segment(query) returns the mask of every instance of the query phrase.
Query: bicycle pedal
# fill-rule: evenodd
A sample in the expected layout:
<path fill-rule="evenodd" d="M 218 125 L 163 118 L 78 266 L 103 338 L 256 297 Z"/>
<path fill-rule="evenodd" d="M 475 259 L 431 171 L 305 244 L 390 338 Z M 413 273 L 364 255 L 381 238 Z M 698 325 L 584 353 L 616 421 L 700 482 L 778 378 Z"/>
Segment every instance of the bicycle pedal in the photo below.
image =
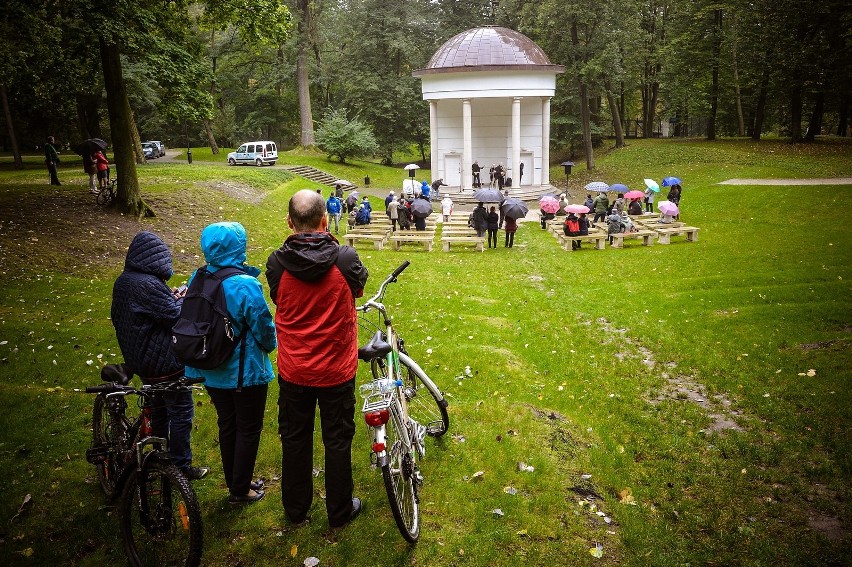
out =
<path fill-rule="evenodd" d="M 86 450 L 86 461 L 91 464 L 96 465 L 100 464 L 107 460 L 109 453 L 109 449 L 106 447 L 94 447 Z"/>

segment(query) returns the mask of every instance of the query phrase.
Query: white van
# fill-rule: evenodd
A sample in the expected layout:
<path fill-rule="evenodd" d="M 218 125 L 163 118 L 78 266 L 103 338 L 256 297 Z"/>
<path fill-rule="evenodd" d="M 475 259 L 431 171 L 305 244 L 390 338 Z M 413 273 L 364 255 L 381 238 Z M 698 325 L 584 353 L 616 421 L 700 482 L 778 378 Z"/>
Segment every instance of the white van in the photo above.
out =
<path fill-rule="evenodd" d="M 254 164 L 261 167 L 263 164 L 274 165 L 277 160 L 277 147 L 274 141 L 255 141 L 243 144 L 234 152 L 228 153 L 227 160 L 228 165 L 245 164 Z"/>

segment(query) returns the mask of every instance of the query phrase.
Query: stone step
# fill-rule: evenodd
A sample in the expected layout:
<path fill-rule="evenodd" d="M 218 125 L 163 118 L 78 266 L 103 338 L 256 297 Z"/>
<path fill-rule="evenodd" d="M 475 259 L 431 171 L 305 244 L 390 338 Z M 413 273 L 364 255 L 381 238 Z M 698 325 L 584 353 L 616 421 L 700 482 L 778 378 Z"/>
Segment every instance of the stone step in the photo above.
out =
<path fill-rule="evenodd" d="M 317 183 L 333 187 L 338 178 L 328 173 L 309 166 L 285 166 L 284 169 L 298 175 Z"/>

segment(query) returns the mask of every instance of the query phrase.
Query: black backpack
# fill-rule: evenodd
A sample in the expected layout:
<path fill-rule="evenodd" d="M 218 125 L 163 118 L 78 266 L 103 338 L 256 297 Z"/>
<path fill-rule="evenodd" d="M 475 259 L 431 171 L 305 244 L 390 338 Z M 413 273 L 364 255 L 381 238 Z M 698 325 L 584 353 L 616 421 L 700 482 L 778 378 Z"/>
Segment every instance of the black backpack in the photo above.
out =
<path fill-rule="evenodd" d="M 246 332 L 242 337 L 235 337 L 222 286 L 224 280 L 234 275 L 245 274 L 243 270 L 235 268 L 223 268 L 215 272 L 208 271 L 206 265 L 197 270 L 184 298 L 179 318 L 172 330 L 172 350 L 178 360 L 188 366 L 205 370 L 215 369 L 225 362 L 233 353 L 238 344 L 244 344 Z M 244 350 L 244 345 L 241 350 L 238 388 L 242 386 Z"/>

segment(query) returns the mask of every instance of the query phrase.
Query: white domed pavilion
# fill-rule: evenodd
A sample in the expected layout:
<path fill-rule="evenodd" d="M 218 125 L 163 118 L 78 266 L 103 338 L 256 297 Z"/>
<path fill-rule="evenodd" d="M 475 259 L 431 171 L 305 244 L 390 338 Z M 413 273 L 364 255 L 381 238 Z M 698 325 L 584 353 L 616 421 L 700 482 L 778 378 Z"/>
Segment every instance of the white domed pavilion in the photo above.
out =
<path fill-rule="evenodd" d="M 450 191 L 472 189 L 471 166 L 476 160 L 483 169 L 482 178 L 484 184 L 488 183 L 488 170 L 492 164 L 503 164 L 512 183 L 511 188 L 533 189 L 549 188 L 550 101 L 555 92 L 556 75 L 564 72 L 565 67 L 552 64 L 545 53 L 525 35 L 504 27 L 485 26 L 465 31 L 451 38 L 436 51 L 426 68 L 414 71 L 412 75 L 421 79 L 423 98 L 430 102 L 431 167 L 433 179 L 443 178 Z M 523 163 L 523 177 L 519 174 Z"/>

